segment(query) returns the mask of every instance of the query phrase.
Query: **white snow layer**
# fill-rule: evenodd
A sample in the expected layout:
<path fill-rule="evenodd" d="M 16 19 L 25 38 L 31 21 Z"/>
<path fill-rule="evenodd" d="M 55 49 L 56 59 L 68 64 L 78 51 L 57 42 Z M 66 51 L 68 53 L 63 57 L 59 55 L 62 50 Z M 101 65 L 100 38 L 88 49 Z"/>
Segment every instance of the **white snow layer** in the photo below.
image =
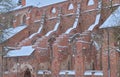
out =
<path fill-rule="evenodd" d="M 23 46 L 22 48 L 17 50 L 13 50 L 9 51 L 5 57 L 14 57 L 23 56 L 27 56 L 31 55 L 34 50 L 32 47 L 33 46 Z"/>
<path fill-rule="evenodd" d="M 20 26 L 13 28 L 6 29 L 3 34 L 3 39 L 4 41 L 12 37 L 19 32 L 27 27 L 26 25 L 22 25 L 24 26 Z"/>
<path fill-rule="evenodd" d="M 69 34 L 71 31 L 72 30 L 77 27 L 77 25 L 79 20 L 80 19 L 76 18 L 74 23 L 73 26 L 74 27 L 69 28 L 65 33 L 65 34 Z"/>
<path fill-rule="evenodd" d="M 39 75 L 43 75 L 44 73 L 47 74 L 51 74 L 51 71 L 47 70 L 39 70 L 38 73 Z"/>
<path fill-rule="evenodd" d="M 36 34 L 40 33 L 43 27 L 43 25 L 41 25 L 36 33 L 34 33 L 28 37 L 30 38 L 30 39 L 36 35 Z"/>
<path fill-rule="evenodd" d="M 65 75 L 67 73 L 69 75 L 75 75 L 75 71 L 73 70 L 61 70 L 59 73 L 59 75 Z M 38 74 L 42 74 L 41 75 L 45 73 L 46 74 L 51 74 L 51 71 L 47 70 L 40 70 L 39 69 Z"/>
<path fill-rule="evenodd" d="M 68 1 L 66 0 L 26 0 L 26 5 L 24 6 L 32 6 L 41 7 L 53 4 L 65 1 Z M 12 0 L 13 2 L 18 3 L 18 0 Z"/>
<path fill-rule="evenodd" d="M 88 29 L 88 31 L 92 31 L 94 28 L 99 22 L 100 18 L 100 14 L 99 13 L 96 17 L 96 21 L 95 19 L 94 25 L 93 23 Z"/>
<path fill-rule="evenodd" d="M 100 43 L 99 45 L 95 40 L 93 43 L 94 47 L 95 45 L 96 50 L 99 50 L 101 47 Z"/>
<path fill-rule="evenodd" d="M 59 75 L 65 75 L 67 73 L 69 75 L 75 75 L 75 71 L 73 70 L 61 70 L 59 73 Z"/>
<path fill-rule="evenodd" d="M 79 4 L 76 12 L 77 16 L 76 15 L 75 21 L 73 25 L 73 27 L 69 28 L 65 33 L 65 34 L 69 34 L 71 31 L 77 27 L 79 20 L 80 8 L 80 4 Z"/>
<path fill-rule="evenodd" d="M 100 27 L 101 28 L 107 28 L 112 27 L 116 27 L 120 26 L 120 7 L 118 7 L 106 20 Z"/>
<path fill-rule="evenodd" d="M 88 2 L 88 6 L 93 5 L 94 5 L 94 0 L 89 0 Z"/>
<path fill-rule="evenodd" d="M 84 75 L 90 75 L 88 76 L 92 75 L 92 73 L 96 76 L 103 76 L 103 72 L 98 70 L 87 70 L 89 71 L 85 71 Z"/>
<path fill-rule="evenodd" d="M 53 30 L 49 31 L 45 36 L 49 36 L 52 32 L 57 31 L 57 30 L 59 26 L 60 22 L 57 22 Z"/>

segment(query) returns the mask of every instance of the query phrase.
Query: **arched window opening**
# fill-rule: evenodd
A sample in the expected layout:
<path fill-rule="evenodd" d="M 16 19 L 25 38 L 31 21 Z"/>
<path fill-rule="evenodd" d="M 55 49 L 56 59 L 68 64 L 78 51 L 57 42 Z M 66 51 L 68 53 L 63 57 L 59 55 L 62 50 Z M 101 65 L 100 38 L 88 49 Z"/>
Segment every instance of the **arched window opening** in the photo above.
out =
<path fill-rule="evenodd" d="M 88 2 L 88 6 L 94 5 L 94 0 L 89 0 Z"/>
<path fill-rule="evenodd" d="M 23 18 L 22 24 L 26 24 L 26 15 L 24 15 Z"/>
<path fill-rule="evenodd" d="M 56 13 L 56 9 L 54 8 L 53 7 L 51 11 L 53 14 Z"/>
<path fill-rule="evenodd" d="M 27 68 L 24 74 L 24 77 L 31 77 L 31 73 L 29 69 Z"/>
<path fill-rule="evenodd" d="M 69 4 L 68 9 L 69 10 L 75 9 L 74 8 L 73 4 Z"/>

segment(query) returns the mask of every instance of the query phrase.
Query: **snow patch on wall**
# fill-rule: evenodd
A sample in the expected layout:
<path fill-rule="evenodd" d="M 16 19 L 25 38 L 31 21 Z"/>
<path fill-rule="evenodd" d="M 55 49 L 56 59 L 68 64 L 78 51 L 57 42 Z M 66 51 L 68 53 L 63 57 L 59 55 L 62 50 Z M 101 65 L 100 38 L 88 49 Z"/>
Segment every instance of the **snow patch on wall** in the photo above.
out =
<path fill-rule="evenodd" d="M 49 31 L 45 36 L 49 36 L 52 32 L 57 31 L 57 30 L 59 26 L 60 22 L 56 23 L 56 24 L 53 30 Z"/>
<path fill-rule="evenodd" d="M 103 76 L 103 72 L 98 70 L 88 70 L 86 71 L 85 71 L 84 75 L 92 75 L 93 71 L 94 73 L 94 75 L 97 76 Z"/>
<path fill-rule="evenodd" d="M 79 4 L 76 12 L 77 16 L 76 15 L 75 21 L 73 25 L 73 27 L 69 28 L 65 33 L 65 34 L 69 34 L 71 31 L 77 27 L 79 20 L 80 8 L 80 4 Z"/>
<path fill-rule="evenodd" d="M 51 74 L 51 71 L 47 70 L 39 70 L 38 73 L 39 75 L 43 75 L 44 73 L 47 74 Z"/>
<path fill-rule="evenodd" d="M 73 70 L 61 70 L 59 73 L 59 75 L 65 75 L 67 73 L 69 75 L 75 75 L 75 71 Z"/>
<path fill-rule="evenodd" d="M 16 50 L 12 50 L 7 53 L 4 57 L 11 57 L 24 56 L 28 56 L 32 54 L 35 49 L 32 48 L 32 46 L 24 46 L 20 49 Z"/>
<path fill-rule="evenodd" d="M 24 25 L 22 26 L 17 26 L 19 27 L 5 29 L 3 33 L 3 39 L 4 41 L 12 37 L 17 34 L 17 33 L 21 31 L 27 27 L 28 26 Z"/>
<path fill-rule="evenodd" d="M 65 33 L 65 34 L 69 34 L 74 28 L 76 28 L 79 20 L 80 19 L 76 18 L 74 23 L 73 26 L 74 27 L 69 28 Z"/>
<path fill-rule="evenodd" d="M 92 31 L 99 22 L 100 18 L 101 15 L 99 13 L 96 17 L 96 19 L 94 23 L 94 24 L 91 25 L 88 29 L 88 31 Z"/>
<path fill-rule="evenodd" d="M 41 25 L 36 33 L 34 33 L 28 37 L 30 38 L 30 39 L 36 35 L 36 34 L 40 33 L 43 27 L 43 25 Z"/>

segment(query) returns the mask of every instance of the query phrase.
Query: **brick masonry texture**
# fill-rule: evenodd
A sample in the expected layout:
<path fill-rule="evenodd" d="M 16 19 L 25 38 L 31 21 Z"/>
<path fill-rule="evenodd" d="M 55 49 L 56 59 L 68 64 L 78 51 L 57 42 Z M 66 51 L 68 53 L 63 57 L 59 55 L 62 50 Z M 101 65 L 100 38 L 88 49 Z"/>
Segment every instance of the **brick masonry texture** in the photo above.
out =
<path fill-rule="evenodd" d="M 15 49 L 19 49 L 24 46 L 30 46 L 30 45 L 35 49 L 33 53 L 32 54 L 28 56 L 12 57 L 0 57 L 0 73 L 1 71 L 0 77 L 63 77 L 59 74 L 61 70 L 74 70 L 75 73 L 74 76 L 67 74 L 63 76 L 66 77 L 108 77 L 108 55 L 107 51 L 108 43 L 108 39 L 106 30 L 102 29 L 103 30 L 99 29 L 99 28 L 109 16 L 118 6 L 113 6 L 114 9 L 111 11 L 110 7 L 109 9 L 110 1 L 108 0 L 102 0 L 102 4 L 101 8 L 98 8 L 99 4 L 98 0 L 93 0 L 94 4 L 90 6 L 87 5 L 89 0 L 68 0 L 66 1 L 55 4 L 46 6 L 40 8 L 32 6 L 30 6 L 15 10 L 10 12 L 10 13 L 14 14 L 13 26 L 14 28 L 24 24 L 28 25 L 27 26 L 27 28 L 26 28 L 7 40 L 3 43 L 0 44 L 0 52 L 5 54 L 10 51 L 1 52 L 5 50 L 3 50 L 3 46 L 6 45 L 8 47 L 14 47 Z M 119 77 L 120 73 L 120 63 L 119 65 L 120 56 L 119 52 L 116 52 L 116 50 L 111 50 L 110 53 L 110 73 L 111 77 Z M 103 76 L 98 75 L 98 76 L 92 73 L 91 75 L 85 75 L 85 72 L 90 70 L 94 71 L 97 70 L 102 71 L 103 75 Z M 88 31 L 88 29 L 91 25 L 95 23 L 96 17 L 99 13 L 100 14 L 100 18 L 99 22 L 94 28 L 92 31 Z M 110 47 L 115 47 L 113 37 L 113 29 L 111 29 L 110 36 Z M 100 44 L 101 44 L 101 48 L 98 51 L 95 45 L 94 41 L 95 41 Z M 120 4 L 120 0 L 112 0 L 113 4 Z M 78 15 L 78 19 L 76 11 L 77 13 L 78 6 L 80 4 L 80 12 Z M 70 4 L 72 4 L 74 8 L 70 10 L 68 10 L 68 8 Z M 56 8 L 56 12 L 52 14 L 52 8 Z M 73 23 L 74 25 L 75 21 L 77 21 L 77 25 L 74 29 L 73 27 Z M 70 28 L 73 29 L 68 33 L 64 33 Z M 57 30 L 54 30 L 56 24 L 59 24 Z M 39 72 L 37 71 L 44 71 L 42 75 L 37 73 Z M 25 6 L 25 0 L 22 0 L 22 5 Z M 41 32 L 37 33 L 39 29 L 42 26 Z M 29 37 L 34 33 L 36 34 L 31 38 Z M 48 32 L 53 31 L 47 36 L 46 36 Z M 47 72 L 44 70 L 47 70 L 51 72 Z M 96 35 L 93 38 L 92 35 Z"/>

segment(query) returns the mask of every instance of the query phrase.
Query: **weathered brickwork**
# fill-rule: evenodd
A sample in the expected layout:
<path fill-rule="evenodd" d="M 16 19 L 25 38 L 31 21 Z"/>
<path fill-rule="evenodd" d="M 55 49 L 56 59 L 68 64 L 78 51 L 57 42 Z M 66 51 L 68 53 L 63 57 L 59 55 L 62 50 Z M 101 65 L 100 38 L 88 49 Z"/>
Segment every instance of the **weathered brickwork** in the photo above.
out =
<path fill-rule="evenodd" d="M 25 0 L 21 0 L 24 8 L 14 10 L 9 13 L 15 14 L 14 15 L 13 26 L 14 28 L 24 24 L 25 25 L 27 25 L 27 27 L 0 45 L 0 51 L 1 53 L 6 50 L 3 50 L 2 45 L 6 45 L 8 47 L 14 47 L 14 49 L 20 49 L 23 47 L 28 46 L 32 46 L 33 49 L 35 49 L 30 55 L 24 56 L 0 57 L 0 73 L 1 71 L 0 77 L 63 77 L 61 73 L 60 73 L 62 70 L 73 71 L 74 75 L 70 74 L 68 73 L 70 72 L 65 72 L 64 77 L 107 77 L 109 76 L 108 72 L 109 64 L 108 64 L 110 61 L 110 73 L 111 77 L 119 77 L 120 75 L 120 54 L 114 49 L 110 49 L 110 60 L 108 60 L 108 36 L 107 31 L 103 29 L 99 29 L 99 28 L 109 16 L 118 6 L 117 6 L 120 2 L 119 0 L 113 0 L 112 3 L 117 5 L 114 6 L 112 10 L 109 8 L 111 3 L 109 0 L 102 0 L 102 5 L 100 8 L 100 4 L 99 0 L 93 0 L 95 4 L 91 5 L 87 5 L 90 0 L 70 0 L 46 6 L 40 8 L 32 6 L 24 7 L 26 3 Z M 114 48 L 115 46 L 115 42 L 113 38 L 113 31 L 114 30 L 110 29 L 110 35 L 109 40 L 110 44 L 110 48 Z M 95 24 L 95 26 L 90 32 L 90 26 Z M 101 74 L 97 75 L 96 76 L 96 71 L 101 71 Z M 68 9 L 71 4 L 73 7 L 72 9 Z M 56 11 L 55 13 L 51 13 L 54 8 Z M 98 16 L 100 15 L 99 20 L 98 20 L 97 16 Z M 7 51 L 3 54 L 6 55 L 8 51 Z M 90 71 L 89 74 L 85 72 Z M 99 22 L 96 24 L 97 20 Z M 23 52 L 27 52 L 27 49 L 26 51 Z"/>

